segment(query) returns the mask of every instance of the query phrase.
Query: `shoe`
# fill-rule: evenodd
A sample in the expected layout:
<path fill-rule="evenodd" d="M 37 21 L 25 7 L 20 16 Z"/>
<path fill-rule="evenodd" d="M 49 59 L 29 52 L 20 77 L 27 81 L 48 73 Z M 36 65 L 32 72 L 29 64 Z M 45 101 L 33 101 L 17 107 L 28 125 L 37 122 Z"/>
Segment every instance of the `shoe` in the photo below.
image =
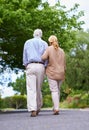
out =
<path fill-rule="evenodd" d="M 36 111 L 31 111 L 31 117 L 36 117 Z"/>
<path fill-rule="evenodd" d="M 40 109 L 36 111 L 37 116 L 38 115 L 40 111 Z"/>
<path fill-rule="evenodd" d="M 59 115 L 59 111 L 58 110 L 54 110 L 53 116 L 54 115 Z"/>

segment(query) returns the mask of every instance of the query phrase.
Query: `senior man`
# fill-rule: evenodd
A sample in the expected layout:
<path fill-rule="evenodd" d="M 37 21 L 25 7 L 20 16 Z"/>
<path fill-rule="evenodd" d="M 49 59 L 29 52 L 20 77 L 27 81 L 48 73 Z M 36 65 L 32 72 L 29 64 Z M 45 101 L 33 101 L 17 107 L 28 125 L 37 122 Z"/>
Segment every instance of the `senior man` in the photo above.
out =
<path fill-rule="evenodd" d="M 37 116 L 42 106 L 42 96 L 41 89 L 44 77 L 45 71 L 46 62 L 44 62 L 41 58 L 42 55 L 48 46 L 47 42 L 42 39 L 42 30 L 40 29 L 36 29 L 33 34 L 33 38 L 26 41 L 24 45 L 23 54 L 23 65 L 25 66 L 26 70 L 26 80 L 27 96 L 27 105 L 28 111 L 32 112 L 31 113 L 31 117 L 33 117 Z"/>

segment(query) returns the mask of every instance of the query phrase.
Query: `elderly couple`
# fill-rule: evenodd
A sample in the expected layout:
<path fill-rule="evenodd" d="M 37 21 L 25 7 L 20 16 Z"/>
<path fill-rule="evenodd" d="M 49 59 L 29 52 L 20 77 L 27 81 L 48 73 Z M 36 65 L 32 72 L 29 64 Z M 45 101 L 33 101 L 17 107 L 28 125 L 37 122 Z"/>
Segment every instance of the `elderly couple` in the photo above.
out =
<path fill-rule="evenodd" d="M 40 29 L 36 29 L 33 34 L 33 38 L 26 41 L 24 46 L 23 53 L 23 65 L 25 66 L 26 70 L 26 79 L 27 97 L 27 107 L 29 112 L 31 112 L 31 117 L 36 117 L 39 113 L 41 109 L 42 105 L 42 96 L 41 89 L 45 73 L 47 76 L 47 77 L 51 93 L 52 97 L 53 105 L 53 113 L 54 115 L 58 115 L 59 113 L 59 109 L 60 91 L 60 86 L 65 77 L 65 54 L 63 50 L 59 47 L 57 38 L 55 35 L 51 35 L 48 40 L 50 47 L 42 38 L 42 30 Z"/>

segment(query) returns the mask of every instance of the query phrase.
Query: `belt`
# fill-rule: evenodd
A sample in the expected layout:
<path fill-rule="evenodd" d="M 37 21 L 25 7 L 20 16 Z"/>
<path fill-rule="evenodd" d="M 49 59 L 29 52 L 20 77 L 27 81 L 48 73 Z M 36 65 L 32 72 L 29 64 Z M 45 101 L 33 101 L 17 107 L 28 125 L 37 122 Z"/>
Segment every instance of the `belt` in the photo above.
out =
<path fill-rule="evenodd" d="M 44 64 L 45 63 L 39 62 L 29 62 L 32 63 Z"/>

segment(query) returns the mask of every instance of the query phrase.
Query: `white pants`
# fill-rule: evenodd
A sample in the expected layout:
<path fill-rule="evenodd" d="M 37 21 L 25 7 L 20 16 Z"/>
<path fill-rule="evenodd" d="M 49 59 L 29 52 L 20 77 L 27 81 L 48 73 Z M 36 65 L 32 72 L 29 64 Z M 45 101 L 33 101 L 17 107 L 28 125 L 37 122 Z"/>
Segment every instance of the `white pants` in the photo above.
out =
<path fill-rule="evenodd" d="M 42 105 L 42 98 L 41 87 L 43 82 L 45 70 L 45 68 L 43 64 L 35 63 L 31 63 L 30 65 L 29 63 L 26 69 L 26 80 L 27 94 L 27 105 L 28 111 L 36 111 L 40 109 L 41 109 Z"/>
<path fill-rule="evenodd" d="M 53 105 L 53 109 L 55 110 L 59 110 L 60 94 L 60 87 L 62 83 L 62 81 L 60 79 L 59 81 L 50 79 L 49 77 L 48 79 L 49 85 L 52 97 Z"/>

